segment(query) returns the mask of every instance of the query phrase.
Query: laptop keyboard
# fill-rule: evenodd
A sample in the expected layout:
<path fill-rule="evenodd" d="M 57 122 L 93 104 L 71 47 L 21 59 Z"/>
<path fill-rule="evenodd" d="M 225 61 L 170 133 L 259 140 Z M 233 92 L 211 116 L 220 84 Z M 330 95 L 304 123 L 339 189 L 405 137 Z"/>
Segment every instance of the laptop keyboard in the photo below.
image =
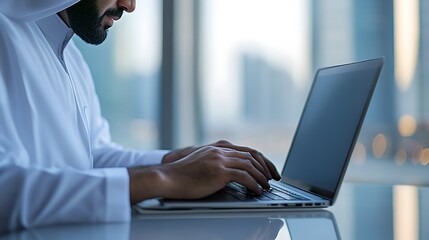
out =
<path fill-rule="evenodd" d="M 245 187 L 238 183 L 232 182 L 227 185 L 224 189 L 226 193 L 242 201 L 263 200 L 305 200 L 307 199 L 296 194 L 283 189 L 280 189 L 273 187 L 267 190 L 265 189 L 261 189 L 262 195 L 257 195 L 252 192 L 248 191 Z"/>

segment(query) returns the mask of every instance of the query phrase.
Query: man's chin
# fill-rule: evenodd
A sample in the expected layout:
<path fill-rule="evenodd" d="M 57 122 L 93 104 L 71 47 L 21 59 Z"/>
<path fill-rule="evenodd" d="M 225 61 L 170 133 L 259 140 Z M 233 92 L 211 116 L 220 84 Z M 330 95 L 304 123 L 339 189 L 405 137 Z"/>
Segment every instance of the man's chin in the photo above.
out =
<path fill-rule="evenodd" d="M 99 33 L 95 35 L 95 34 L 88 36 L 84 36 L 77 34 L 82 40 L 89 44 L 95 45 L 99 45 L 105 41 L 107 37 L 107 34 L 108 30 L 106 29 Z"/>

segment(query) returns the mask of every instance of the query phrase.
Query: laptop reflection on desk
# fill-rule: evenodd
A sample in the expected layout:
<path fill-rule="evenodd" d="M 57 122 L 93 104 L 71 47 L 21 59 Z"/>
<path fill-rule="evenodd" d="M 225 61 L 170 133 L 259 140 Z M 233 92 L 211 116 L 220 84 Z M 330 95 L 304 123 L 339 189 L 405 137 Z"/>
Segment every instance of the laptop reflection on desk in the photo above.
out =
<path fill-rule="evenodd" d="M 341 239 L 338 230 L 334 215 L 328 211 L 322 210 L 290 211 L 278 212 L 270 211 L 266 212 L 226 213 L 205 213 L 191 214 L 183 212 L 178 214 L 149 214 L 135 216 L 139 219 L 131 222 L 130 239 L 138 239 L 143 236 L 148 239 L 156 239 L 161 240 L 168 239 L 185 240 L 202 239 L 229 239 L 233 240 L 240 239 L 262 239 L 269 240 L 273 239 L 292 240 L 298 240 L 303 239 L 308 240 L 331 239 L 329 240 Z"/>
<path fill-rule="evenodd" d="M 302 239 L 309 240 L 328 239 L 332 240 L 341 239 L 336 222 L 333 214 L 327 211 L 325 212 L 320 212 L 312 216 L 311 217 L 311 213 L 306 215 L 298 215 L 287 217 L 285 221 L 288 232 L 284 236 L 290 235 L 290 238 L 283 238 L 279 236 L 278 240 L 279 239 L 285 239 L 298 240 Z"/>

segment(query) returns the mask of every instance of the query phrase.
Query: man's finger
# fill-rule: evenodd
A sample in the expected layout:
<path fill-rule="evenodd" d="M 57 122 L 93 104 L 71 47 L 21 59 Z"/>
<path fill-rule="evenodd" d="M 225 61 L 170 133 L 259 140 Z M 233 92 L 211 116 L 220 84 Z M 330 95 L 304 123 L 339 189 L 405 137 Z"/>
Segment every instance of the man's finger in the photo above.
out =
<path fill-rule="evenodd" d="M 262 193 L 259 187 L 257 182 L 255 180 L 248 172 L 238 169 L 230 169 L 229 168 L 228 173 L 230 176 L 230 182 L 236 182 L 246 187 L 246 188 L 259 195 Z"/>
<path fill-rule="evenodd" d="M 266 161 L 268 161 L 262 154 L 255 150 L 251 148 L 242 146 L 239 146 L 231 144 L 230 143 L 225 141 L 226 142 L 219 142 L 215 144 L 216 146 L 226 148 L 230 148 L 239 151 L 243 152 L 247 152 L 251 154 L 254 159 L 262 166 L 263 170 L 262 172 L 263 172 L 267 179 L 271 179 L 273 178 L 270 170 L 267 165 Z"/>
<path fill-rule="evenodd" d="M 226 166 L 230 168 L 232 168 L 245 171 L 251 175 L 251 177 L 257 181 L 259 185 L 265 189 L 269 189 L 271 187 L 270 186 L 266 177 L 257 169 L 253 166 L 253 164 L 246 160 L 239 158 L 230 158 L 229 161 Z"/>
<path fill-rule="evenodd" d="M 273 177 L 273 179 L 277 180 L 278 182 L 281 178 L 281 176 L 272 162 L 268 160 L 266 163 L 267 163 L 268 168 L 269 168 L 271 173 Z"/>
<path fill-rule="evenodd" d="M 225 156 L 235 158 L 247 159 L 249 161 L 262 173 L 264 174 L 265 170 L 261 164 L 255 159 L 254 160 L 253 156 L 246 152 L 243 152 L 235 150 L 224 148 L 225 149 Z"/>

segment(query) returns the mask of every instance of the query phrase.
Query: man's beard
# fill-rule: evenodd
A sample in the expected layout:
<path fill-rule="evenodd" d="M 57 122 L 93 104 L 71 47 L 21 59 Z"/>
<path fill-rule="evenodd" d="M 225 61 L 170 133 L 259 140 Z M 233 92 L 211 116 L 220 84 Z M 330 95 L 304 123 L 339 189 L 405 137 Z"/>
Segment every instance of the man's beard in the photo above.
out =
<path fill-rule="evenodd" d="M 108 30 L 107 28 L 102 26 L 102 21 L 105 16 L 112 16 L 120 18 L 122 16 L 124 9 L 110 9 L 105 12 L 102 16 L 99 16 L 99 11 L 95 0 L 82 0 L 77 3 L 66 10 L 68 17 L 70 26 L 73 30 L 81 39 L 90 44 L 99 45 L 106 39 Z"/>

